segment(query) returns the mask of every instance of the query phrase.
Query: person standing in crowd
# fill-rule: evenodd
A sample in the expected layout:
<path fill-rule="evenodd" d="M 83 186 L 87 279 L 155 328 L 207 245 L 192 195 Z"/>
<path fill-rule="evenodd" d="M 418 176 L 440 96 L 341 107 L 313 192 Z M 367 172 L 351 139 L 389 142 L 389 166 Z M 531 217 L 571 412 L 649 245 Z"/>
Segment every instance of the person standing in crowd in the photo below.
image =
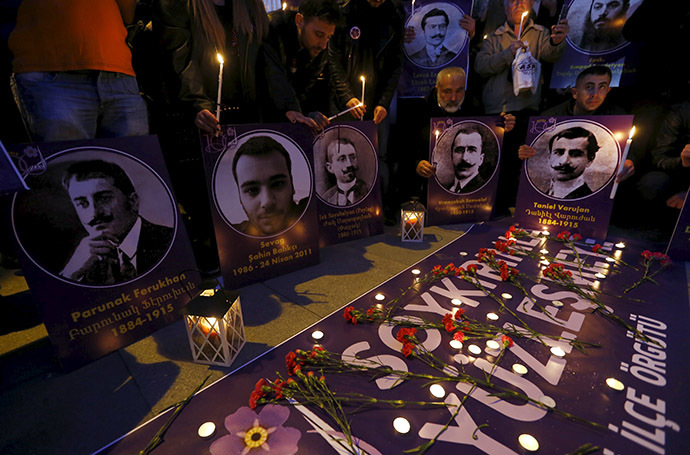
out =
<path fill-rule="evenodd" d="M 379 171 L 383 189 L 384 221 L 393 225 L 396 211 L 393 206 L 389 189 L 390 178 L 387 152 L 390 121 L 389 110 L 402 71 L 403 57 L 404 12 L 398 0 L 351 0 L 342 8 L 346 23 L 338 29 L 329 46 L 329 53 L 332 85 L 338 110 L 354 108 L 351 112 L 354 118 L 372 120 L 378 125 L 378 149 Z M 361 86 L 365 85 L 364 99 L 361 99 Z"/>
<path fill-rule="evenodd" d="M 143 135 L 148 134 L 148 122 L 145 104 L 140 94 L 131 61 L 132 55 L 126 43 L 127 32 L 125 25 L 133 22 L 136 0 L 104 0 L 96 2 L 85 0 L 60 1 L 54 0 L 24 0 L 19 7 L 16 26 L 9 39 L 9 48 L 14 56 L 11 83 L 15 99 L 31 139 L 35 142 Z"/>
<path fill-rule="evenodd" d="M 275 53 L 283 73 L 273 77 L 287 77 L 298 101 L 302 113 L 306 113 L 323 129 L 329 122 L 324 112 L 329 112 L 330 80 L 327 66 L 328 60 L 327 45 L 341 19 L 340 9 L 335 0 L 302 0 L 298 11 L 288 9 L 269 12 L 269 30 L 267 51 Z"/>
<path fill-rule="evenodd" d="M 565 49 L 565 39 L 570 27 L 565 19 L 548 29 L 533 22 L 529 15 L 524 19 L 521 36 L 518 35 L 523 14 L 531 12 L 535 0 L 504 0 L 504 8 L 507 21 L 484 40 L 476 57 L 475 66 L 478 75 L 484 79 L 483 100 L 485 112 L 490 115 L 509 112 L 516 116 L 516 125 L 514 130 L 504 138 L 504 152 L 501 156 L 501 168 L 499 178 L 499 196 L 496 203 L 495 214 L 507 213 L 509 207 L 514 206 L 519 178 L 520 163 L 516 152 L 526 133 L 527 122 L 530 115 L 536 115 L 540 109 L 542 77 L 534 91 L 526 90 L 514 95 L 511 73 L 511 66 L 516 54 L 524 49 L 528 49 L 533 57 L 541 62 L 553 63 L 559 60 Z"/>
<path fill-rule="evenodd" d="M 277 78 L 266 78 L 278 63 L 265 53 L 262 44 L 268 32 L 268 19 L 263 3 L 259 0 L 159 0 L 156 5 L 155 27 L 174 71 L 178 78 L 176 91 L 181 99 L 193 112 L 195 125 L 204 132 L 213 133 L 219 129 L 220 123 L 249 123 L 261 121 L 267 113 L 280 112 L 292 123 L 300 122 L 315 128 L 315 122 L 300 113 L 298 104 L 287 82 Z M 217 53 L 225 60 L 221 99 L 221 119 L 215 116 L 218 84 L 219 64 Z M 273 64 L 272 70 L 266 69 Z"/>

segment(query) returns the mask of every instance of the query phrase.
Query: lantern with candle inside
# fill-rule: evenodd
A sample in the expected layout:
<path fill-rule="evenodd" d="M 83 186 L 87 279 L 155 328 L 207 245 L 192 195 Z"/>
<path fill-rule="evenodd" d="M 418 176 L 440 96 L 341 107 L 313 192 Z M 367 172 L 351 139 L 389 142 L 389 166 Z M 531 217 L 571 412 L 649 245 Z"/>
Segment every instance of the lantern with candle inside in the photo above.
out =
<path fill-rule="evenodd" d="M 202 292 L 188 303 L 184 309 L 188 337 L 194 362 L 222 366 L 230 366 L 239 353 L 245 343 L 245 336 L 239 294 L 203 282 L 200 288 Z"/>
<path fill-rule="evenodd" d="M 401 241 L 412 241 L 421 242 L 423 238 L 423 233 L 425 213 L 426 209 L 418 200 L 414 199 L 401 205 Z"/>

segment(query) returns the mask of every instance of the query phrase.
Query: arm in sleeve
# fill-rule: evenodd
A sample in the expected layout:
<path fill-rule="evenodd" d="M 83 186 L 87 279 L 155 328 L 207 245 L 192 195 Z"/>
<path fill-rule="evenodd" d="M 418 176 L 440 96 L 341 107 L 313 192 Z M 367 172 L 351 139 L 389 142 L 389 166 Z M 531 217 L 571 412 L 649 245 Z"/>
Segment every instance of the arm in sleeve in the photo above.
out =
<path fill-rule="evenodd" d="M 339 105 L 338 107 L 341 108 L 351 99 L 355 96 L 349 85 L 347 72 L 342 63 L 344 59 L 345 47 L 347 43 L 345 38 L 346 34 L 346 30 L 340 30 L 337 36 L 331 39 L 328 46 L 330 75 L 331 85 L 335 93 L 336 99 Z"/>
<path fill-rule="evenodd" d="M 651 151 L 651 158 L 654 166 L 664 171 L 671 172 L 680 170 L 682 167 L 680 155 L 683 147 L 682 140 L 682 117 L 676 109 L 671 110 L 662 124 L 657 135 L 655 147 Z"/>
<path fill-rule="evenodd" d="M 289 111 L 296 111 L 301 113 L 300 105 L 294 89 L 290 83 L 278 53 L 268 40 L 265 40 L 262 45 L 263 51 L 264 68 L 268 89 L 268 93 L 276 109 L 282 114 L 284 114 Z"/>
<path fill-rule="evenodd" d="M 492 36 L 485 40 L 482 44 L 481 48 L 476 57 L 475 62 L 475 67 L 478 74 L 482 77 L 490 77 L 501 73 L 509 69 L 514 58 L 512 53 L 509 48 L 503 49 L 497 36 Z"/>

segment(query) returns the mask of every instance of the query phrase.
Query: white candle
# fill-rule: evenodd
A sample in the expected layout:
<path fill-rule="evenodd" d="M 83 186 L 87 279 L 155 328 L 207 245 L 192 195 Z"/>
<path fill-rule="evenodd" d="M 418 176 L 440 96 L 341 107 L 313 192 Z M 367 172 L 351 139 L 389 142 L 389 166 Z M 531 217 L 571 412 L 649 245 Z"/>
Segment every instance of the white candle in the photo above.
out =
<path fill-rule="evenodd" d="M 632 140 L 635 131 L 635 127 L 634 125 L 630 131 L 628 139 L 627 139 L 622 158 L 616 176 L 620 175 L 623 171 L 625 163 L 628 155 Z M 614 182 L 610 196 L 610 199 L 614 199 L 617 191 L 618 183 L 614 179 Z"/>
<path fill-rule="evenodd" d="M 528 370 L 525 366 L 521 364 L 516 363 L 512 365 L 512 369 L 514 373 L 519 375 L 521 376 L 527 373 L 529 371 Z"/>
<path fill-rule="evenodd" d="M 512 299 L 512 295 L 508 293 L 502 293 L 501 296 L 503 299 L 508 300 Z"/>
<path fill-rule="evenodd" d="M 320 330 L 315 330 L 312 334 L 312 338 L 317 341 L 321 340 L 324 336 L 324 333 Z"/>
<path fill-rule="evenodd" d="M 198 433 L 199 437 L 204 438 L 208 438 L 212 436 L 215 432 L 216 427 L 214 423 L 212 422 L 204 422 L 198 429 Z"/>
<path fill-rule="evenodd" d="M 486 316 L 488 320 L 495 321 L 499 319 L 499 317 L 496 313 L 490 312 L 489 314 L 488 312 Z"/>
<path fill-rule="evenodd" d="M 486 343 L 486 345 L 487 349 L 492 350 L 496 350 L 500 348 L 500 344 L 497 341 L 493 340 L 488 340 Z"/>
<path fill-rule="evenodd" d="M 439 130 L 435 130 L 434 135 L 435 133 L 435 141 L 436 145 L 438 143 L 439 135 L 440 134 Z"/>
<path fill-rule="evenodd" d="M 625 243 L 621 242 L 617 243 L 615 245 L 616 248 L 620 248 L 621 249 L 625 248 Z"/>
<path fill-rule="evenodd" d="M 397 432 L 401 434 L 405 434 L 409 432 L 411 428 L 411 426 L 409 422 L 406 418 L 402 417 L 398 417 L 394 419 L 393 424 L 394 428 Z"/>
<path fill-rule="evenodd" d="M 375 298 L 376 300 L 381 301 L 385 299 L 385 296 L 383 294 L 379 293 L 378 292 L 375 296 Z"/>
<path fill-rule="evenodd" d="M 458 340 L 454 339 L 449 342 L 449 344 L 450 346 L 455 349 L 461 349 L 463 346 L 462 342 L 461 342 Z"/>
<path fill-rule="evenodd" d="M 621 391 L 625 389 L 625 388 L 624 384 L 620 381 L 614 378 L 611 377 L 606 379 L 606 384 L 611 388 L 617 391 Z"/>
<path fill-rule="evenodd" d="M 529 14 L 529 11 L 525 11 L 522 15 L 521 18 L 519 30 L 517 37 L 520 39 L 523 27 L 524 18 Z"/>
<path fill-rule="evenodd" d="M 551 348 L 550 351 L 554 356 L 560 357 L 564 357 L 565 355 L 565 351 L 561 348 L 556 346 Z"/>
<path fill-rule="evenodd" d="M 438 398 L 442 398 L 444 397 L 446 393 L 444 388 L 439 384 L 434 384 L 430 386 L 430 392 L 434 397 Z"/>
<path fill-rule="evenodd" d="M 462 303 L 463 302 L 459 299 L 452 299 L 451 302 L 453 305 L 460 306 Z"/>
<path fill-rule="evenodd" d="M 469 346 L 468 349 L 470 352 L 471 353 L 477 355 L 481 354 L 482 350 L 479 346 L 473 344 Z"/>
<path fill-rule="evenodd" d="M 411 16 L 414 16 L 415 12 L 415 0 L 412 0 L 411 11 Z"/>
<path fill-rule="evenodd" d="M 518 439 L 519 444 L 526 450 L 532 452 L 539 450 L 539 444 L 537 440 L 532 435 L 526 434 L 520 434 Z"/>
<path fill-rule="evenodd" d="M 420 275 L 421 273 L 422 272 L 418 269 L 412 269 L 411 272 L 413 275 Z"/>
<path fill-rule="evenodd" d="M 362 82 L 362 88 L 361 99 L 361 103 L 364 104 L 365 92 L 365 78 L 363 75 L 359 77 Z"/>
<path fill-rule="evenodd" d="M 217 99 L 216 114 L 216 118 L 220 124 L 220 112 L 221 100 L 222 88 L 223 74 L 224 60 L 220 53 L 217 53 L 217 58 L 220 65 L 219 68 L 218 82 Z"/>

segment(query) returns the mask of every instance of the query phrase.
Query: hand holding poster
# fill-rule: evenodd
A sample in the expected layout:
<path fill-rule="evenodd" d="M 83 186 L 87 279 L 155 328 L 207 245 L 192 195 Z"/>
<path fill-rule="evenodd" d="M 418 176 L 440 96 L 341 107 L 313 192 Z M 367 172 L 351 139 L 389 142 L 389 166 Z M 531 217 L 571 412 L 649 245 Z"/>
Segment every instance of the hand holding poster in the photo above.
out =
<path fill-rule="evenodd" d="M 605 238 L 613 204 L 610 195 L 626 139 L 632 124 L 633 116 L 591 116 L 587 117 L 530 117 L 526 143 L 536 150 L 536 155 L 526 160 L 522 170 L 515 215 L 522 228 L 547 229 L 553 225 L 556 229 L 570 229 L 584 236 Z"/>
<path fill-rule="evenodd" d="M 339 123 L 328 128 L 314 140 L 313 147 L 315 186 L 319 210 L 320 245 L 323 246 L 383 233 L 382 206 L 380 188 L 378 183 L 377 130 L 372 121 Z"/>
<path fill-rule="evenodd" d="M 179 310 L 188 300 L 199 280 L 197 274 L 189 272 L 194 266 L 191 248 L 178 214 L 156 137 L 137 137 L 120 139 L 34 145 L 12 147 L 18 161 L 43 163 L 39 166 L 28 166 L 27 180 L 32 190 L 15 195 L 12 208 L 12 222 L 23 270 L 51 339 L 64 366 L 71 369 L 125 346 L 179 318 Z"/>
<path fill-rule="evenodd" d="M 202 137 L 202 147 L 212 205 L 213 215 L 222 272 L 226 287 L 234 288 L 273 277 L 318 262 L 318 230 L 316 222 L 316 205 L 312 197 L 313 182 L 310 159 L 311 135 L 306 128 L 282 124 L 272 125 L 253 125 L 225 126 L 219 137 L 206 135 Z"/>
<path fill-rule="evenodd" d="M 401 97 L 424 97 L 435 86 L 437 72 L 447 66 L 457 66 L 467 70 L 470 37 L 466 29 L 468 20 L 463 18 L 470 13 L 472 2 L 467 0 L 447 0 L 445 1 L 433 1 L 423 4 L 419 1 L 415 3 L 415 8 L 410 14 L 405 24 L 405 35 L 404 44 L 405 64 L 398 88 L 398 92 Z"/>
<path fill-rule="evenodd" d="M 442 224 L 488 220 L 490 216 L 495 196 L 503 133 L 501 125 L 502 117 L 479 117 L 477 118 L 436 118 L 431 120 L 430 161 L 435 169 L 435 175 L 429 179 L 428 187 L 427 210 L 430 224 Z"/>

